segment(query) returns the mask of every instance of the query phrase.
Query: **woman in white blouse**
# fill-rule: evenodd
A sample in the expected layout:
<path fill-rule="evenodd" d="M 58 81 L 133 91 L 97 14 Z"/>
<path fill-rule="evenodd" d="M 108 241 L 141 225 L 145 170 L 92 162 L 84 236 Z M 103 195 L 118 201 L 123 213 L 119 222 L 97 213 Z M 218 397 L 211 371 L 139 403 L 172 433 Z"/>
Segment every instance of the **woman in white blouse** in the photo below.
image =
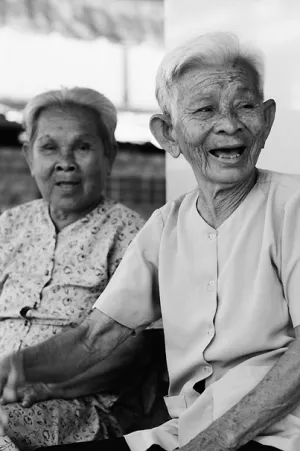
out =
<path fill-rule="evenodd" d="M 97 301 L 89 318 L 74 331 L 57 336 L 40 345 L 12 355 L 1 362 L 0 385 L 6 398 L 15 399 L 17 386 L 24 381 L 41 381 L 64 380 L 63 362 L 73 376 L 107 356 L 123 342 L 153 321 L 162 317 L 170 382 L 168 395 L 165 399 L 171 419 L 160 426 L 149 430 L 137 431 L 117 440 L 54 447 L 53 450 L 119 450 L 144 451 L 154 446 L 169 451 L 180 449 L 184 451 L 267 451 L 271 450 L 300 451 L 300 311 L 299 292 L 300 270 L 300 178 L 256 168 L 257 161 L 271 130 L 275 114 L 275 100 L 264 100 L 262 68 L 257 55 L 242 47 L 234 36 L 225 32 L 201 36 L 169 52 L 158 69 L 156 94 L 162 112 L 151 117 L 150 128 L 161 146 L 175 158 L 183 155 L 193 169 L 197 183 L 195 189 L 157 210 L 132 242 L 111 281 Z"/>

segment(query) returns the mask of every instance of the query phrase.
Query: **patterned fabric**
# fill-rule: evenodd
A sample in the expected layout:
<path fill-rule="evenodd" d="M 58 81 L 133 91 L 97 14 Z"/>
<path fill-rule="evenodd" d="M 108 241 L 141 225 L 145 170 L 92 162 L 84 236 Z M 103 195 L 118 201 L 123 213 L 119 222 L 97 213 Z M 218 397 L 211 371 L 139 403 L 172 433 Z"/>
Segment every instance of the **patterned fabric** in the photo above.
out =
<path fill-rule="evenodd" d="M 36 344 L 79 323 L 89 314 L 95 301 L 106 286 L 121 260 L 126 249 L 131 241 L 143 224 L 143 220 L 131 210 L 118 203 L 103 198 L 98 206 L 88 215 L 66 227 L 57 234 L 50 217 L 48 204 L 42 200 L 30 202 L 3 213 L 0 218 L 0 351 L 2 355 Z M 12 404 L 4 407 L 9 415 L 9 425 L 7 435 L 0 443 L 7 450 L 17 449 L 10 442 L 9 437 L 21 450 L 24 445 L 32 447 L 52 445 L 119 435 L 121 431 L 115 419 L 109 412 L 109 407 L 117 400 L 117 395 L 95 395 L 72 400 L 54 400 L 37 403 L 31 408 L 24 409 L 18 404 Z"/>

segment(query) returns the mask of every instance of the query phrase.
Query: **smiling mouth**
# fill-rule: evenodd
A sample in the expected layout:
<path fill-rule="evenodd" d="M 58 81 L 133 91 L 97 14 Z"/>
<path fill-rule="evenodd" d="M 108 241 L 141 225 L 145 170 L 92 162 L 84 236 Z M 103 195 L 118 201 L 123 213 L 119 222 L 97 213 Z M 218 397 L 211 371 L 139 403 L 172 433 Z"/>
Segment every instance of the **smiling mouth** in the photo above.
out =
<path fill-rule="evenodd" d="M 79 182 L 71 181 L 59 181 L 61 182 L 57 182 L 56 185 L 61 186 L 74 186 L 79 184 Z"/>
<path fill-rule="evenodd" d="M 245 146 L 240 146 L 238 147 L 229 147 L 213 149 L 212 149 L 208 152 L 215 157 L 215 158 L 227 160 L 235 160 L 239 159 L 244 152 L 246 148 Z"/>

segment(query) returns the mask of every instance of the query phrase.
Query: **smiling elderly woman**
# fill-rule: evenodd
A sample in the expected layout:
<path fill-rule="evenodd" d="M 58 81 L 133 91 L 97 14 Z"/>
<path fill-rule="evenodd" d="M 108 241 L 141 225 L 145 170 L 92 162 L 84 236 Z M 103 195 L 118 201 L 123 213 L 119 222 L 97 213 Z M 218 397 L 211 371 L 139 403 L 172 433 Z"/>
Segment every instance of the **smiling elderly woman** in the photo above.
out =
<path fill-rule="evenodd" d="M 1 355 L 39 343 L 47 338 L 81 322 L 89 313 L 94 303 L 105 287 L 119 264 L 128 245 L 143 224 L 142 220 L 137 214 L 121 204 L 105 199 L 102 193 L 107 176 L 111 170 L 116 155 L 117 145 L 114 136 L 117 120 L 115 107 L 105 96 L 91 89 L 76 88 L 47 92 L 37 96 L 28 103 L 24 112 L 24 123 L 28 139 L 24 146 L 26 158 L 43 198 L 20 206 L 4 213 L 0 218 L 0 344 Z M 97 365 L 86 373 L 64 384 L 29 387 L 19 395 L 25 406 L 35 401 L 43 401 L 29 409 L 24 409 L 19 405 L 9 405 L 5 407 L 10 416 L 6 434 L 20 447 L 44 445 L 111 437 L 121 433 L 120 427 L 108 410 L 116 399 L 122 382 L 129 376 L 129 366 L 139 354 L 143 343 L 141 337 L 136 337 L 104 363 Z M 100 391 L 114 394 L 92 395 Z M 45 400 L 64 397 L 71 400 Z"/>
<path fill-rule="evenodd" d="M 102 359 L 134 333 L 160 317 L 163 321 L 170 386 L 166 402 L 171 420 L 154 429 L 134 432 L 112 443 L 108 440 L 96 445 L 99 450 L 144 451 L 153 444 L 169 451 L 180 449 L 186 451 L 271 450 L 300 451 L 300 314 L 299 291 L 300 269 L 300 178 L 255 168 L 256 163 L 271 129 L 275 114 L 275 101 L 263 99 L 262 71 L 256 56 L 244 51 L 234 36 L 218 33 L 200 37 L 170 52 L 161 63 L 157 78 L 157 96 L 162 112 L 151 118 L 151 130 L 161 145 L 175 158 L 182 154 L 192 167 L 197 181 L 196 189 L 167 204 L 155 212 L 130 245 L 121 263 L 107 287 L 97 301 L 89 318 L 74 330 L 57 336 L 38 346 L 24 350 L 3 360 L 0 366 L 0 388 L 6 398 L 15 399 L 17 385 L 27 381 L 65 380 L 63 365 L 73 377 Z M 63 449 L 96 449 L 95 444 L 63 445 Z"/>

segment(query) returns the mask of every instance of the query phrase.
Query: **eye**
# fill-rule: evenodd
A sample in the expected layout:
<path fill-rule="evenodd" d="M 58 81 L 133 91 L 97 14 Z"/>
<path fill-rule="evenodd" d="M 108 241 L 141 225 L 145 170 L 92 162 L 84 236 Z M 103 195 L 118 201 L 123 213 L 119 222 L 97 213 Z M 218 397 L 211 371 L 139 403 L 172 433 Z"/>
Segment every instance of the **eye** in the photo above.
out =
<path fill-rule="evenodd" d="M 86 151 L 91 149 L 91 144 L 87 142 L 82 142 L 78 144 L 77 148 L 83 151 Z"/>
<path fill-rule="evenodd" d="M 213 106 L 211 105 L 207 105 L 209 106 L 206 106 L 199 108 L 195 111 L 196 113 L 200 112 L 201 113 L 212 112 L 213 110 Z"/>
<path fill-rule="evenodd" d="M 56 147 L 54 143 L 49 142 L 44 144 L 41 147 L 42 150 L 45 151 L 51 151 L 56 149 Z"/>
<path fill-rule="evenodd" d="M 254 109 L 254 104 L 249 102 L 245 103 L 243 103 L 240 105 L 239 106 L 240 109 L 248 109 L 246 110 Z"/>

